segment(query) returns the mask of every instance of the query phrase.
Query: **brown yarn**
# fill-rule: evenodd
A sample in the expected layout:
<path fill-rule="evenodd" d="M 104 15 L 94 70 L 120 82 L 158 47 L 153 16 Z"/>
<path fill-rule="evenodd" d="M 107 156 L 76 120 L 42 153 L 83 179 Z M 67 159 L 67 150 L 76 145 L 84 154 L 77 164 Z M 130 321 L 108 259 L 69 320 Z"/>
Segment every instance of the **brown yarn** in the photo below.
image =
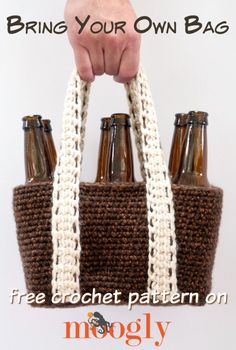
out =
<path fill-rule="evenodd" d="M 129 292 L 145 293 L 147 287 L 148 247 L 147 213 L 144 183 L 105 184 L 80 183 L 80 228 L 81 234 L 80 285 L 82 293 L 91 292 L 93 288 L 103 294 L 117 290 L 122 291 L 122 302 L 126 302 Z M 198 292 L 200 296 L 200 304 L 204 304 L 205 297 L 209 293 L 211 286 L 211 277 L 218 236 L 222 204 L 222 190 L 214 187 L 206 188 L 196 188 L 173 186 L 174 200 L 176 215 L 176 236 L 178 248 L 177 255 L 177 269 L 178 287 L 181 292 Z M 46 294 L 46 305 L 50 305 L 51 293 L 52 265 L 51 210 L 52 183 L 42 183 L 35 185 L 18 186 L 14 191 L 14 209 L 17 228 L 17 236 L 25 274 L 27 290 L 36 294 L 42 292 Z"/>
<path fill-rule="evenodd" d="M 127 300 L 129 292 L 135 292 L 144 293 L 147 287 L 148 249 L 148 241 L 147 214 L 145 196 L 145 185 L 142 183 L 128 184 L 115 184 L 82 184 L 80 198 L 81 247 L 82 247 L 80 264 L 81 270 L 80 286 L 82 292 L 91 291 L 95 287 L 97 292 L 106 293 L 116 289 L 122 292 L 123 300 Z"/>
<path fill-rule="evenodd" d="M 206 296 L 211 291 L 212 277 L 212 272 L 215 254 L 218 238 L 218 233 L 221 217 L 223 193 L 221 189 L 214 187 L 196 187 L 176 186 L 174 184 L 172 188 L 174 196 L 176 223 L 176 238 L 178 247 L 177 256 L 177 267 L 178 289 L 182 292 L 199 292 L 199 303 L 204 305 Z"/>
<path fill-rule="evenodd" d="M 20 186 L 14 189 L 14 211 L 16 223 L 18 244 L 22 260 L 25 277 L 26 285 L 28 291 L 36 294 L 45 293 L 46 297 L 46 304 L 50 304 L 51 296 L 52 262 L 52 253 L 53 255 L 51 232 L 51 209 L 52 183 L 47 182 L 42 182 L 42 183 Z"/>

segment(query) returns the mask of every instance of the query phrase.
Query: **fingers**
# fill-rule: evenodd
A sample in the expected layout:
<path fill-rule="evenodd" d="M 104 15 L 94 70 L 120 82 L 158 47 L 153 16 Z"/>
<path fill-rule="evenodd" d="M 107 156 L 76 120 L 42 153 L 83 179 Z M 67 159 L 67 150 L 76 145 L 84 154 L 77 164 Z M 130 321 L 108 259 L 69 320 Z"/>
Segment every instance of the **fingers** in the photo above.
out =
<path fill-rule="evenodd" d="M 76 64 L 79 74 L 83 80 L 90 82 L 94 80 L 96 75 L 101 75 L 104 73 L 114 76 L 116 81 L 121 82 L 127 82 L 137 73 L 139 64 L 139 53 L 141 37 L 134 29 L 134 22 L 137 17 L 130 1 L 116 1 L 118 0 L 103 1 L 101 6 L 100 1 L 82 0 L 84 1 L 68 0 L 65 9 L 65 19 L 67 26 L 67 33 L 71 44 L 74 50 Z M 102 30 L 94 31 L 94 24 L 96 29 L 99 22 Z M 79 21 L 74 19 L 76 14 L 79 14 Z M 120 20 L 122 16 L 123 21 Z"/>
<path fill-rule="evenodd" d="M 85 81 L 90 82 L 94 81 L 95 78 L 89 53 L 87 49 L 80 45 L 77 45 L 74 50 L 75 61 L 78 73 L 79 73 L 81 79 Z"/>
<path fill-rule="evenodd" d="M 104 50 L 104 54 L 105 72 L 106 74 L 114 76 L 118 75 L 119 71 L 120 64 L 122 55 L 122 52 L 118 49 L 110 47 L 108 47 Z"/>
<path fill-rule="evenodd" d="M 114 75 L 114 79 L 116 82 L 123 83 L 129 82 L 137 73 L 139 68 L 139 49 L 135 50 L 134 52 L 134 48 L 130 47 L 126 49 L 125 49 L 122 55 L 119 69 L 119 73 L 115 76 Z"/>
<path fill-rule="evenodd" d="M 125 83 L 131 80 L 137 73 L 139 66 L 140 36 L 131 35 L 127 36 L 128 42 L 123 40 L 125 39 L 120 36 L 110 36 L 106 35 L 104 40 L 97 40 L 100 38 L 90 37 L 86 34 L 86 38 L 79 38 L 82 42 L 74 41 L 72 36 L 71 41 L 74 51 L 76 66 L 81 79 L 88 82 L 92 82 L 95 78 L 96 75 L 101 75 L 105 73 L 113 76 L 115 81 L 121 83 Z M 83 43 L 83 39 L 85 42 L 85 46 Z"/>
<path fill-rule="evenodd" d="M 94 76 L 95 75 L 103 75 L 105 71 L 104 56 L 102 47 L 101 47 L 94 45 L 93 44 L 89 50 L 89 54 L 92 67 Z"/>
<path fill-rule="evenodd" d="M 96 75 L 101 75 L 105 73 L 104 54 L 102 48 L 94 45 L 92 45 L 90 49 L 88 49 L 80 45 L 77 45 L 74 51 L 75 59 L 77 70 L 82 80 L 84 80 L 88 82 L 90 82 L 94 81 Z"/>
<path fill-rule="evenodd" d="M 118 75 L 122 54 L 127 44 L 123 41 L 123 37 L 119 35 L 109 34 L 110 35 L 106 35 L 104 45 L 104 52 L 105 72 L 106 74 L 115 76 Z"/>
<path fill-rule="evenodd" d="M 121 55 L 120 50 L 116 49 L 108 48 L 103 51 L 102 48 L 93 49 L 93 46 L 89 51 L 82 46 L 78 45 L 74 51 L 75 59 L 77 70 L 82 80 L 89 82 L 94 81 L 96 75 L 101 75 L 105 73 L 114 76 L 114 81 L 121 83 L 125 83 L 131 80 L 136 74 L 138 70 L 139 66 L 139 49 L 135 52 L 131 47 L 124 50 Z"/>

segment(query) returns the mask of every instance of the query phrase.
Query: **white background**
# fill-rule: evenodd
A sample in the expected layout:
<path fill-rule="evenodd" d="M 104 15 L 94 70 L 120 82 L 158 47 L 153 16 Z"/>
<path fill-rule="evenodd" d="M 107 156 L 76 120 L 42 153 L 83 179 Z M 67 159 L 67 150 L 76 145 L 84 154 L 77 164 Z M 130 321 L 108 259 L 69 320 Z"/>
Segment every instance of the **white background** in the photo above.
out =
<path fill-rule="evenodd" d="M 234 324 L 235 320 L 236 289 L 235 282 L 235 248 L 236 244 L 235 223 L 235 186 L 236 164 L 235 160 L 236 138 L 235 94 L 236 78 L 235 68 L 236 56 L 235 38 L 236 34 L 235 20 L 236 6 L 234 0 L 181 0 L 177 1 L 151 0 L 147 1 L 137 0 L 133 2 L 138 15 L 148 15 L 156 21 L 170 20 L 178 22 L 178 34 L 156 35 L 152 32 L 143 36 L 142 49 L 142 62 L 149 78 L 157 109 L 163 147 L 168 158 L 173 128 L 174 113 L 196 109 L 209 111 L 209 178 L 213 184 L 221 186 L 224 190 L 224 209 L 213 279 L 214 291 L 226 291 L 229 295 L 228 305 L 217 305 L 200 308 L 192 307 L 144 307 L 136 306 L 130 313 L 126 307 L 98 307 L 99 311 L 111 322 L 115 320 L 127 323 L 138 318 L 144 319 L 144 312 L 150 312 L 154 321 L 172 321 L 162 347 L 169 350 L 180 349 L 233 349 L 235 338 Z M 119 341 L 108 340 L 68 341 L 64 340 L 64 321 L 86 321 L 88 311 L 96 311 L 97 307 L 87 307 L 65 310 L 54 310 L 34 309 L 25 305 L 10 305 L 8 297 L 11 288 L 25 289 L 20 259 L 16 239 L 15 226 L 12 211 L 12 187 L 24 182 L 23 149 L 23 132 L 21 128 L 21 118 L 27 114 L 41 114 L 52 119 L 55 139 L 58 147 L 64 96 L 68 77 L 73 67 L 73 56 L 66 35 L 42 35 L 26 34 L 8 35 L 6 28 L 6 16 L 20 14 L 24 20 L 59 21 L 63 18 L 64 0 L 46 1 L 13 0 L 1 2 L 0 13 L 1 38 L 0 42 L 1 76 L 1 125 L 0 148 L 1 179 L 0 202 L 1 207 L 0 262 L 1 289 L 0 304 L 0 347 L 5 350 L 22 349 L 85 349 L 95 347 L 101 349 L 125 349 L 124 339 Z M 99 118 L 117 111 L 127 111 L 125 96 L 122 86 L 115 83 L 108 77 L 96 79 L 92 91 L 85 152 L 83 179 L 94 181 L 95 177 L 99 136 Z M 205 23 L 210 20 L 215 24 L 226 19 L 230 26 L 230 31 L 224 35 L 204 34 L 185 35 L 184 30 L 184 16 L 197 14 Z M 154 349 L 154 340 L 141 344 L 139 349 Z M 156 334 L 153 325 L 154 339 Z"/>

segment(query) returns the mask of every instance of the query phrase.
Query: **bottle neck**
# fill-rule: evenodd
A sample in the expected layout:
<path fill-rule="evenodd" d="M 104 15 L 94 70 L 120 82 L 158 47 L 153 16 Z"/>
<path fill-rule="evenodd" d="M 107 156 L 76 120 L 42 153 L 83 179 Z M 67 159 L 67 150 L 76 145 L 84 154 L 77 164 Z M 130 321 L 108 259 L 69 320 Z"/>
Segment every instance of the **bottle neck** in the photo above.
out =
<path fill-rule="evenodd" d="M 169 163 L 169 174 L 172 180 L 175 176 L 176 176 L 179 168 L 179 166 L 181 155 L 182 147 L 187 127 L 188 115 L 186 114 L 176 114 L 175 118 L 175 122 L 174 125 L 175 125 L 170 154 Z"/>
<path fill-rule="evenodd" d="M 36 182 L 47 181 L 51 179 L 51 174 L 49 164 L 46 155 L 43 137 L 43 129 L 40 127 L 28 127 L 24 129 L 25 131 L 25 165 L 26 183 L 32 183 Z"/>
<path fill-rule="evenodd" d="M 47 119 L 43 119 L 42 122 L 43 128 L 45 133 L 51 133 L 52 131 L 51 120 Z"/>
<path fill-rule="evenodd" d="M 23 130 L 28 130 L 34 128 L 43 128 L 42 117 L 39 115 L 32 115 L 34 116 L 29 116 L 23 117 Z"/>
<path fill-rule="evenodd" d="M 204 112 L 196 111 L 198 112 L 192 111 L 190 112 L 189 113 L 189 119 L 188 124 L 198 125 L 203 126 L 207 126 L 208 124 L 208 114 L 205 112 Z"/>
<path fill-rule="evenodd" d="M 53 178 L 57 162 L 57 154 L 56 149 L 51 131 L 45 131 L 45 128 L 44 130 L 43 137 L 46 154 L 49 164 L 51 175 Z"/>
<path fill-rule="evenodd" d="M 171 148 L 169 163 L 169 174 L 171 178 L 174 178 L 178 172 L 181 155 L 182 147 L 184 138 L 186 131 L 187 125 L 183 125 L 185 126 L 176 126 L 175 129 L 172 143 Z"/>
<path fill-rule="evenodd" d="M 119 121 L 113 120 L 111 128 L 111 139 L 109 151 L 108 162 L 108 175 L 107 177 L 109 182 L 134 182 L 133 158 L 131 141 L 130 130 L 130 121 L 120 118 Z"/>
<path fill-rule="evenodd" d="M 207 177 L 207 121 L 203 122 L 196 118 L 192 118 L 189 122 L 187 129 L 186 134 L 185 140 L 183 146 L 183 150 L 180 162 L 180 165 L 177 178 L 174 182 L 180 185 L 207 186 L 210 186 Z"/>
<path fill-rule="evenodd" d="M 111 118 L 109 117 L 105 117 L 101 119 L 101 124 L 100 128 L 101 130 L 105 130 L 109 131 L 110 130 L 111 122 Z"/>
<path fill-rule="evenodd" d="M 102 124 L 101 129 L 101 133 L 99 150 L 98 163 L 97 171 L 96 182 L 106 182 L 107 178 L 106 174 L 107 170 L 107 160 L 109 147 L 110 133 L 110 127 L 104 127 Z"/>
<path fill-rule="evenodd" d="M 189 114 L 181 113 L 177 113 L 175 116 L 175 121 L 174 125 L 177 126 L 181 127 L 182 126 L 187 126 L 189 117 Z"/>

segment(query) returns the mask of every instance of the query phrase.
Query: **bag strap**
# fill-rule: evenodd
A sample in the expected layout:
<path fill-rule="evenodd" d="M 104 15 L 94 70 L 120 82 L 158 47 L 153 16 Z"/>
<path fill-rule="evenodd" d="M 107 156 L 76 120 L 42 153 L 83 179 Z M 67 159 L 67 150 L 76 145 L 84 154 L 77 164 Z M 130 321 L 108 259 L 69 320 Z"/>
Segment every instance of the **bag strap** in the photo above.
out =
<path fill-rule="evenodd" d="M 169 178 L 160 141 L 155 110 L 147 79 L 141 68 L 136 77 L 129 83 L 125 84 L 128 97 L 132 122 L 140 163 L 142 177 L 146 184 L 146 191 L 149 238 L 149 256 L 147 289 L 149 293 L 158 293 L 167 292 L 171 295 L 177 291 L 176 264 L 176 246 L 174 216 L 173 197 Z M 81 166 L 88 106 L 90 84 L 83 82 L 77 73 L 73 71 L 67 90 L 64 111 L 61 144 L 53 185 L 52 230 L 53 250 L 52 283 L 52 294 L 59 293 L 66 293 L 71 294 L 80 292 L 79 278 L 80 274 L 80 255 L 81 251 L 79 225 L 79 189 Z"/>
<path fill-rule="evenodd" d="M 146 192 L 148 216 L 149 246 L 148 293 L 169 292 L 171 295 L 177 292 L 176 263 L 177 263 L 176 254 L 175 219 L 173 201 L 173 195 L 171 189 L 171 185 L 160 140 L 157 118 L 152 96 L 146 76 L 141 67 L 138 73 L 134 79 L 126 85 L 132 123 L 138 151 L 142 176 L 146 184 Z"/>

